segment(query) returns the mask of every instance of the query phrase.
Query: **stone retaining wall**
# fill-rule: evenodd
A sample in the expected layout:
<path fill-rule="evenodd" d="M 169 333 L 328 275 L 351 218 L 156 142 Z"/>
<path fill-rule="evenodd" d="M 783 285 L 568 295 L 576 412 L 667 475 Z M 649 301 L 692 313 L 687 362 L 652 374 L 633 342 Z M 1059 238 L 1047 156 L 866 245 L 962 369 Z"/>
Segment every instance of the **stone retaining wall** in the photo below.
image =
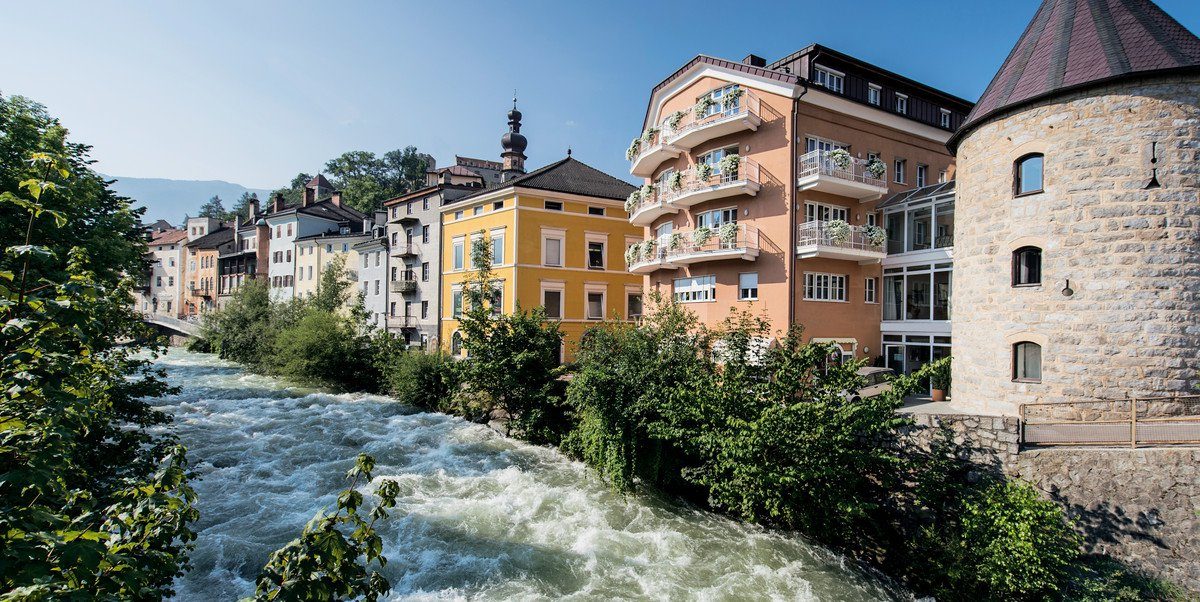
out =
<path fill-rule="evenodd" d="M 1064 507 L 1086 537 L 1086 550 L 1108 555 L 1196 592 L 1200 592 L 1200 447 L 1118 448 L 1049 448 L 1020 450 L 1018 419 L 1000 416 L 914 414 L 915 426 L 910 429 L 908 444 L 927 448 L 939 425 L 946 425 L 954 434 L 955 442 L 969 449 L 973 463 L 1028 481 Z"/>

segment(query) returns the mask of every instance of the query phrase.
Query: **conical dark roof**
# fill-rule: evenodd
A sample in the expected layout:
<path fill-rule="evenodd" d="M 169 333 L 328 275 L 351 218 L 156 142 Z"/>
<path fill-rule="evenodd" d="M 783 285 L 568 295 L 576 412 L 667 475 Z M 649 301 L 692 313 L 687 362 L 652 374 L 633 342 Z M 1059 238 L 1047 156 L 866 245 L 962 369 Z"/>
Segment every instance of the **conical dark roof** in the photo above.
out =
<path fill-rule="evenodd" d="M 1200 67 L 1200 40 L 1150 0 L 1044 0 L 1033 19 L 975 106 L 949 144 L 952 150 L 967 132 L 1000 112 L 1061 93 L 1120 78 Z"/>
<path fill-rule="evenodd" d="M 313 178 L 304 186 L 307 188 L 312 188 L 334 190 L 333 185 L 321 174 L 319 174 Z"/>

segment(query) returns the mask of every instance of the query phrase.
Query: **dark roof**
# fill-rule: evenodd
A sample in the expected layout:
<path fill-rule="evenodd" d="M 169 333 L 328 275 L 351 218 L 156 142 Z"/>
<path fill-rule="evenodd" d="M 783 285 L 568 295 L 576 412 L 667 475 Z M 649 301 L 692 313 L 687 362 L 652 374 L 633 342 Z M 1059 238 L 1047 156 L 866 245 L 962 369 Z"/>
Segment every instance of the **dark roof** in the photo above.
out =
<path fill-rule="evenodd" d="M 731 61 L 701 54 L 697 56 L 660 82 L 651 91 L 644 119 L 643 126 L 648 123 L 654 104 L 655 95 L 689 70 L 694 66 L 702 63 L 730 69 L 794 85 L 801 81 L 798 75 L 767 68 L 757 67 L 739 62 Z"/>
<path fill-rule="evenodd" d="M 835 58 L 877 75 L 900 83 L 911 90 L 919 92 L 945 102 L 962 105 L 964 111 L 969 110 L 972 105 L 970 101 L 876 65 L 823 45 L 814 43 L 767 65 L 768 69 L 780 71 L 805 55 L 813 55 L 813 61 L 823 55 Z M 810 73 L 810 81 L 814 74 Z"/>
<path fill-rule="evenodd" d="M 366 216 L 362 213 L 344 204 L 340 205 L 335 204 L 329 199 L 316 202 L 305 207 L 298 207 L 296 211 L 303 214 L 330 219 L 337 221 L 345 221 L 358 222 L 361 226 L 361 222 Z"/>
<path fill-rule="evenodd" d="M 322 174 L 319 174 L 313 178 L 304 186 L 307 188 L 321 188 L 331 190 L 335 189 L 332 185 Z"/>
<path fill-rule="evenodd" d="M 186 244 L 185 247 L 200 249 L 214 249 L 218 248 L 222 245 L 232 242 L 234 233 L 233 229 L 224 226 L 192 241 Z"/>
<path fill-rule="evenodd" d="M 519 187 L 616 200 L 624 200 L 635 190 L 635 186 L 585 164 L 569 156 L 564 159 L 534 171 L 494 185 L 446 204 L 453 204 L 501 189 Z"/>
<path fill-rule="evenodd" d="M 919 188 L 895 194 L 878 204 L 876 208 L 877 210 L 906 203 L 924 198 L 929 198 L 943 195 L 955 191 L 955 180 L 950 180 L 946 182 L 929 185 Z"/>
<path fill-rule="evenodd" d="M 161 231 L 175 229 L 170 223 L 162 219 L 160 219 L 152 224 L 145 226 L 146 229 L 154 231 Z"/>
<path fill-rule="evenodd" d="M 948 144 L 952 150 L 967 132 L 999 113 L 1059 94 L 1118 79 L 1157 73 L 1200 68 L 1200 40 L 1149 0 L 1043 0 L 1042 4 L 964 123 Z"/>
<path fill-rule="evenodd" d="M 297 237 L 293 242 L 301 242 L 324 239 L 348 238 L 365 236 L 371 234 L 368 232 L 364 232 L 360 225 L 356 228 L 351 224 L 351 231 L 344 234 L 337 230 L 329 230 L 321 233 Z"/>

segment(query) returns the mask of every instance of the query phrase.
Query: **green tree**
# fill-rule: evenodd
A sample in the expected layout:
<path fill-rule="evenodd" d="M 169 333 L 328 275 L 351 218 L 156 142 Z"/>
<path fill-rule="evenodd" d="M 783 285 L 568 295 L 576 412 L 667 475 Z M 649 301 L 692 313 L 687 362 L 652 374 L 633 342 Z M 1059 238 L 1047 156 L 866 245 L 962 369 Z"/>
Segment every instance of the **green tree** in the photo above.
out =
<path fill-rule="evenodd" d="M 247 191 L 242 194 L 230 210 L 228 216 L 228 220 L 236 220 L 237 222 L 246 219 L 250 202 L 258 200 L 256 193 Z"/>
<path fill-rule="evenodd" d="M 292 178 L 288 185 L 272 191 L 270 198 L 272 199 L 277 195 L 282 195 L 286 203 L 290 205 L 295 205 L 299 204 L 303 197 L 304 188 L 305 184 L 311 180 L 312 176 L 307 173 L 301 172 Z"/>
<path fill-rule="evenodd" d="M 224 207 L 222 199 L 219 196 L 215 195 L 201 206 L 198 216 L 200 217 L 224 220 L 228 218 L 229 214 Z"/>
<path fill-rule="evenodd" d="M 277 330 L 272 327 L 272 307 L 269 288 L 265 278 L 249 279 L 233 294 L 223 310 L 206 314 L 201 331 L 201 336 L 220 357 L 263 371 L 263 363 L 273 348 Z"/>
<path fill-rule="evenodd" d="M 425 187 L 426 172 L 434 163 L 433 158 L 427 154 L 419 152 L 415 146 L 408 146 L 403 149 L 398 149 L 387 152 L 383 157 L 383 161 L 388 178 L 387 187 L 389 191 L 389 196 L 395 196 Z"/>

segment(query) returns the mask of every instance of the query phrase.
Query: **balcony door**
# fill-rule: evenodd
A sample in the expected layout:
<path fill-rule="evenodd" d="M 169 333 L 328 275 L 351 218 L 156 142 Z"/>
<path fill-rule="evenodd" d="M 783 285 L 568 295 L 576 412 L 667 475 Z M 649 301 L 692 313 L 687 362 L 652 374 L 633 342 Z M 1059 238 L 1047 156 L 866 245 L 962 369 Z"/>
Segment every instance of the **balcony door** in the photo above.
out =
<path fill-rule="evenodd" d="M 848 210 L 844 207 L 809 202 L 805 202 L 805 222 L 819 221 L 824 222 L 836 220 L 848 221 Z"/>

